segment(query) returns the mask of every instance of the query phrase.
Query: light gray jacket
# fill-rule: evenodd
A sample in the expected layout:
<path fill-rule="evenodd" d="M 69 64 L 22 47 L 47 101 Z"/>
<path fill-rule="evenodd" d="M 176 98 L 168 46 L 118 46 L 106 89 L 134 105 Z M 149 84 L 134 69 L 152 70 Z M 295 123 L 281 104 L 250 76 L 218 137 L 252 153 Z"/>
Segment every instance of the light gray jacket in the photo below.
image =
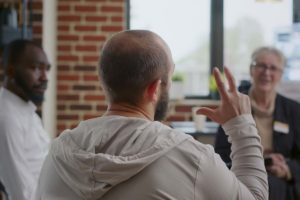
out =
<path fill-rule="evenodd" d="M 54 140 L 49 154 L 45 162 L 41 173 L 36 196 L 36 200 L 77 200 L 81 199 L 90 200 L 96 200 L 100 199 L 107 200 L 167 200 L 189 200 L 193 199 L 202 200 L 268 199 L 268 191 L 267 176 L 264 166 L 260 141 L 253 119 L 250 115 L 244 115 L 235 118 L 226 123 L 223 127 L 232 143 L 232 155 L 233 165 L 230 172 L 218 155 L 214 153 L 212 146 L 202 144 L 185 134 L 172 129 L 158 122 L 153 122 L 142 119 L 117 116 L 110 116 L 93 119 L 82 122 L 76 129 L 64 131 L 60 137 Z"/>

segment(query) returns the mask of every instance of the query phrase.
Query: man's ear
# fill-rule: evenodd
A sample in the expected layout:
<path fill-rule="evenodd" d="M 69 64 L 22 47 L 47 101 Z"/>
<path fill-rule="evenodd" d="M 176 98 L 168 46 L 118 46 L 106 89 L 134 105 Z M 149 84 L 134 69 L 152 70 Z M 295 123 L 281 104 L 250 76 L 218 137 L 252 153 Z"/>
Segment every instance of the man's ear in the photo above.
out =
<path fill-rule="evenodd" d="M 147 86 L 145 93 L 145 97 L 150 101 L 156 101 L 154 102 L 158 101 L 160 94 L 160 87 L 161 81 L 162 80 L 158 79 L 154 81 Z"/>

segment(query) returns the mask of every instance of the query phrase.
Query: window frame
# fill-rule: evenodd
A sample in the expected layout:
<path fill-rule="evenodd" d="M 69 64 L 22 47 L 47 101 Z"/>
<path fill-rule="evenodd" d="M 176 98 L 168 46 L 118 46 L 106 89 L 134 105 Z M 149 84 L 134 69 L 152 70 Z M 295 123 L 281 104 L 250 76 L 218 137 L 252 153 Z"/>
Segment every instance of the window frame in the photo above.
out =
<path fill-rule="evenodd" d="M 223 71 L 224 59 L 224 4 L 224 0 L 211 0 L 210 32 L 209 37 L 210 35 L 210 43 L 209 52 L 210 50 L 209 58 L 210 62 L 209 66 L 210 70 L 210 73 L 212 73 L 214 67 L 218 67 L 221 72 Z M 300 22 L 300 0 L 293 0 L 293 23 L 297 23 Z M 126 0 L 126 25 L 127 29 L 130 29 L 130 0 Z M 185 99 L 211 99 L 211 91 L 208 92 L 210 93 L 206 96 L 197 95 L 185 96 Z"/>

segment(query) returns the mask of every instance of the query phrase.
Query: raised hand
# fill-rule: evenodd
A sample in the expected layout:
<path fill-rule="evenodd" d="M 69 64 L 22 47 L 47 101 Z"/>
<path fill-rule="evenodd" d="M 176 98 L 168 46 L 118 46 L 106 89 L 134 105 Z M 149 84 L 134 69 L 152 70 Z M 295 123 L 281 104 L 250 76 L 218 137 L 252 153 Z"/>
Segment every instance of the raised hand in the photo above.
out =
<path fill-rule="evenodd" d="M 201 114 L 205 115 L 211 119 L 212 120 L 220 124 L 223 124 L 229 120 L 237 116 L 245 114 L 250 114 L 251 112 L 251 106 L 250 101 L 248 96 L 243 94 L 239 93 L 236 87 L 233 75 L 231 73 L 227 67 L 224 68 L 226 78 L 228 81 L 229 86 L 229 90 L 226 90 L 226 88 L 222 80 L 221 74 L 218 68 L 214 68 L 213 73 L 216 80 L 218 90 L 220 94 L 221 99 L 221 103 L 220 106 L 214 109 L 209 108 L 205 107 L 200 108 L 197 112 L 197 114 Z"/>

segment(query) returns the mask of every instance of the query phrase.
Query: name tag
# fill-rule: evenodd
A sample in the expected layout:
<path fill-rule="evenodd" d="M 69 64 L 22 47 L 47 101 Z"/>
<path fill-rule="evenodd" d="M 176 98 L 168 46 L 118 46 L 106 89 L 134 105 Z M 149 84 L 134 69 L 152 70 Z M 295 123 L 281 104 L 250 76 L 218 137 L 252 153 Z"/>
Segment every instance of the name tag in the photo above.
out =
<path fill-rule="evenodd" d="M 283 134 L 288 134 L 289 132 L 289 125 L 285 123 L 277 121 L 275 121 L 274 124 L 273 129 L 278 132 L 285 133 Z"/>

